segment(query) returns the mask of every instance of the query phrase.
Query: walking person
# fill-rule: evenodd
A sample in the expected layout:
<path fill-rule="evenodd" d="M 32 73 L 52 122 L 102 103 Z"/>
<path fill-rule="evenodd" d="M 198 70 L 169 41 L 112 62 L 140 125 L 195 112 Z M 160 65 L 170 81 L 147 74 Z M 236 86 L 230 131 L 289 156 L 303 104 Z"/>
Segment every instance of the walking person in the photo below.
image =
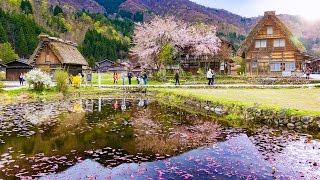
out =
<path fill-rule="evenodd" d="M 179 82 L 180 75 L 179 74 L 179 70 L 177 70 L 175 76 L 175 81 L 176 79 L 175 85 L 180 85 L 180 80 Z"/>
<path fill-rule="evenodd" d="M 211 85 L 214 85 L 215 81 L 215 73 L 213 69 L 212 71 L 212 76 L 211 81 Z"/>
<path fill-rule="evenodd" d="M 208 85 L 211 85 L 212 77 L 212 72 L 210 68 L 207 72 Z"/>
<path fill-rule="evenodd" d="M 118 73 L 116 72 L 115 71 L 113 77 L 114 81 L 113 84 L 118 84 Z"/>
<path fill-rule="evenodd" d="M 148 72 L 144 71 L 143 76 L 144 85 L 147 85 L 147 77 L 148 79 L 147 73 Z"/>
<path fill-rule="evenodd" d="M 21 86 L 23 85 L 23 75 L 22 72 L 19 76 L 20 87 Z"/>
<path fill-rule="evenodd" d="M 128 76 L 129 85 L 133 84 L 132 83 L 133 74 L 129 71 Z"/>
<path fill-rule="evenodd" d="M 140 85 L 140 76 L 138 72 L 136 75 L 137 86 L 138 85 Z"/>
<path fill-rule="evenodd" d="M 122 85 L 125 85 L 125 80 L 126 76 L 124 72 L 122 72 L 121 75 L 122 81 Z"/>
<path fill-rule="evenodd" d="M 308 66 L 305 71 L 307 81 L 308 80 L 310 79 L 311 70 Z"/>

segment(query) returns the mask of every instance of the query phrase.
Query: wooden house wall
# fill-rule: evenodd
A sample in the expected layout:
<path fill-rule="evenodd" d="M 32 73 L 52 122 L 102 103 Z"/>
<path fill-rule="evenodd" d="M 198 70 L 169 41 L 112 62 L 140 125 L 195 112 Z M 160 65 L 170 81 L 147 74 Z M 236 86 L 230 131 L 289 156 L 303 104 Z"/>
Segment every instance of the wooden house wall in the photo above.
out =
<path fill-rule="evenodd" d="M 58 58 L 54 53 L 50 47 L 49 46 L 45 46 L 40 53 L 35 62 L 35 63 L 37 66 L 42 65 L 61 65 L 61 63 Z"/>
<path fill-rule="evenodd" d="M 257 35 L 253 40 L 253 42 L 246 53 L 245 57 L 246 61 L 246 71 L 247 75 L 251 75 L 255 76 L 257 75 L 261 76 L 268 75 L 278 76 L 282 75 L 282 71 L 284 71 L 286 61 L 287 62 L 293 62 L 296 64 L 296 68 L 302 69 L 302 65 L 303 55 L 298 52 L 282 30 L 273 20 L 269 19 L 266 23 L 258 33 Z M 281 71 L 273 72 L 270 71 L 270 63 L 273 62 L 282 63 Z M 267 48 L 256 48 L 255 45 L 256 40 L 267 40 Z M 285 39 L 285 47 L 274 47 L 274 40 L 278 39 Z M 268 36 L 267 32 L 267 27 L 273 27 L 273 34 Z M 256 62 L 256 68 L 251 65 Z"/>

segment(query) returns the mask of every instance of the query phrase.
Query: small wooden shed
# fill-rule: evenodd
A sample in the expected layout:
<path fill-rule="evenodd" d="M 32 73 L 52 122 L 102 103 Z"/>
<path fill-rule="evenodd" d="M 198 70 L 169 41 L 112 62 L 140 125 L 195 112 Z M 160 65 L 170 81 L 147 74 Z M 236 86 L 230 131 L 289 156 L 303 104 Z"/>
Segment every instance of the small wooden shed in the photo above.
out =
<path fill-rule="evenodd" d="M 26 62 L 29 60 L 25 59 L 19 59 L 12 61 L 5 64 L 6 68 L 6 80 L 9 81 L 18 81 L 21 73 L 24 74 L 28 73 L 29 71 L 33 69 L 33 67 Z"/>
<path fill-rule="evenodd" d="M 77 48 L 77 44 L 72 42 L 42 34 L 38 37 L 40 37 L 40 42 L 32 55 L 29 59 L 28 64 L 35 66 L 37 68 L 43 67 L 47 67 L 51 69 L 51 74 L 57 69 L 62 67 L 68 70 L 70 74 L 75 75 L 83 72 L 83 67 L 87 67 L 89 66 L 87 62 L 83 56 Z"/>

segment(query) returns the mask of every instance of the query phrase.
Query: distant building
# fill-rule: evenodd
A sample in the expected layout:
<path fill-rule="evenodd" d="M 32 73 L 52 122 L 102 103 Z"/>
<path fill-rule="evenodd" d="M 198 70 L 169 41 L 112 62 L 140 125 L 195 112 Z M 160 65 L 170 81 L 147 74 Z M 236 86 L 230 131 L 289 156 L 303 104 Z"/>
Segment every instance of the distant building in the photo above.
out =
<path fill-rule="evenodd" d="M 99 69 L 100 71 L 101 72 L 124 72 L 128 70 L 130 66 L 129 65 L 128 63 L 118 63 L 107 59 L 96 63 L 96 65 L 93 70 L 97 72 L 98 72 Z"/>
<path fill-rule="evenodd" d="M 107 72 L 109 68 L 110 68 L 117 64 L 116 62 L 106 59 L 104 60 L 103 60 L 99 62 L 97 62 L 95 67 L 92 69 L 97 72 L 99 69 L 100 71 L 101 72 Z"/>
<path fill-rule="evenodd" d="M 32 55 L 29 59 L 28 64 L 29 64 L 37 68 L 46 67 L 50 68 L 52 72 L 57 69 L 62 67 L 68 70 L 71 74 L 75 75 L 82 72 L 85 68 L 89 66 L 87 62 L 77 48 L 77 44 L 57 38 L 46 35 L 40 35 L 40 42 L 38 46 Z"/>
<path fill-rule="evenodd" d="M 256 25 L 251 31 L 247 38 L 238 51 L 238 55 L 243 57 L 246 61 L 246 74 L 250 76 L 276 76 L 289 75 L 297 69 L 303 70 L 305 67 L 305 61 L 310 57 L 306 55 L 305 47 L 302 44 L 290 31 L 287 27 L 276 15 L 275 11 L 266 11 L 264 16 Z"/>
<path fill-rule="evenodd" d="M 221 54 L 221 50 L 220 52 L 220 53 L 212 57 L 195 57 L 191 55 L 184 54 L 181 58 L 181 67 L 186 71 L 191 72 L 195 75 L 198 71 L 200 69 L 206 70 L 211 69 L 217 74 L 231 75 L 231 69 L 233 61 L 233 59 L 232 59 L 236 53 L 235 47 L 229 42 L 225 40 L 221 40 L 221 46 L 220 50 L 223 46 L 229 49 L 230 50 L 227 50 L 229 54 L 224 57 Z M 222 52 L 225 53 L 227 52 Z"/>
<path fill-rule="evenodd" d="M 27 73 L 34 68 L 26 62 L 28 62 L 28 59 L 18 59 L 13 61 L 12 61 L 5 64 L 6 68 L 6 80 L 9 81 L 18 81 L 21 73 L 23 74 Z"/>
<path fill-rule="evenodd" d="M 309 66 L 312 70 L 312 73 L 319 74 L 320 74 L 320 57 L 316 57 L 318 58 L 314 58 L 309 61 L 308 61 L 307 65 L 308 63 L 308 68 Z"/>

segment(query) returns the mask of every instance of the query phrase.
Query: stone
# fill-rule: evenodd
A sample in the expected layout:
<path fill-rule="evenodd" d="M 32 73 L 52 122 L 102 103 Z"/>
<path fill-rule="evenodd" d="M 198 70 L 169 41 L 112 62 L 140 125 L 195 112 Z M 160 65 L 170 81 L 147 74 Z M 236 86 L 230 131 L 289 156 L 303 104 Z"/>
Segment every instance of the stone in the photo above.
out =
<path fill-rule="evenodd" d="M 290 121 L 291 123 L 295 123 L 300 121 L 300 118 L 297 116 L 291 116 Z"/>
<path fill-rule="evenodd" d="M 215 112 L 215 108 L 210 108 L 210 111 Z"/>
<path fill-rule="evenodd" d="M 287 126 L 289 129 L 294 129 L 295 125 L 292 123 L 288 123 Z"/>
<path fill-rule="evenodd" d="M 209 106 L 205 106 L 204 108 L 205 110 L 209 110 L 210 109 Z"/>
<path fill-rule="evenodd" d="M 301 126 L 301 122 L 296 122 L 295 125 L 296 127 Z"/>
<path fill-rule="evenodd" d="M 222 115 L 224 113 L 222 109 L 220 108 L 215 108 L 215 113 L 219 115 Z"/>
<path fill-rule="evenodd" d="M 308 124 L 312 122 L 312 117 L 308 116 L 305 116 L 301 118 L 301 120 L 304 124 Z"/>

